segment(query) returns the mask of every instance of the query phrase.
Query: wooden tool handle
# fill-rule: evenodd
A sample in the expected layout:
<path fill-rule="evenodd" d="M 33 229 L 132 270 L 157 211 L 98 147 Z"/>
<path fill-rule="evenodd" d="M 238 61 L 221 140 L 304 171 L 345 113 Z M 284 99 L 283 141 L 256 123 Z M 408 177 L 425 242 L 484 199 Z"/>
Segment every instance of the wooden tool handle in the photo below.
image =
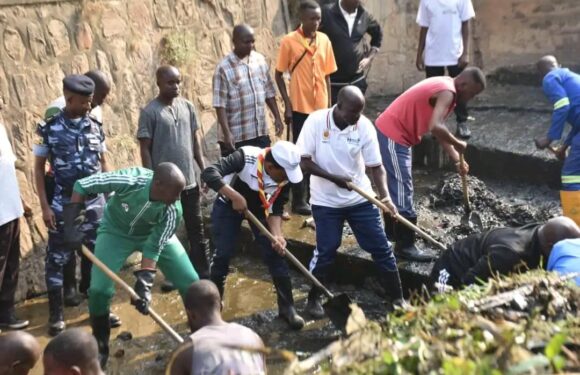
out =
<path fill-rule="evenodd" d="M 313 274 L 307 269 L 302 264 L 288 249 L 285 249 L 285 257 L 289 259 L 293 265 L 297 267 L 303 274 L 319 288 L 330 298 L 334 298 L 334 296 Z M 263 234 L 272 242 L 276 242 L 276 239 L 271 233 L 256 216 L 246 209 L 245 215 L 251 223 L 257 227 L 259 231 Z"/>
<path fill-rule="evenodd" d="M 104 273 L 127 292 L 131 297 L 133 299 L 140 299 L 136 292 L 124 281 L 116 274 L 113 272 L 92 253 L 84 247 L 82 247 L 82 251 L 85 256 L 96 266 Z M 149 316 L 171 336 L 176 342 L 180 343 L 184 342 L 183 338 L 170 326 L 150 307 L 149 310 Z"/>
<path fill-rule="evenodd" d="M 437 247 L 442 250 L 446 250 L 446 246 L 439 242 L 415 225 L 397 213 L 395 217 L 396 220 L 402 223 L 410 229 L 417 233 L 421 237 L 426 240 L 430 242 Z M 348 184 L 349 188 L 355 191 L 362 196 L 388 214 L 392 213 L 391 212 L 384 203 L 375 197 L 354 184 L 349 182 Z"/>
<path fill-rule="evenodd" d="M 468 185 L 467 176 L 465 175 L 461 175 L 462 185 L 463 194 L 464 200 L 464 204 L 467 212 L 471 212 L 471 206 L 469 198 Z M 460 153 L 460 164 L 461 166 L 465 163 L 464 154 Z"/>

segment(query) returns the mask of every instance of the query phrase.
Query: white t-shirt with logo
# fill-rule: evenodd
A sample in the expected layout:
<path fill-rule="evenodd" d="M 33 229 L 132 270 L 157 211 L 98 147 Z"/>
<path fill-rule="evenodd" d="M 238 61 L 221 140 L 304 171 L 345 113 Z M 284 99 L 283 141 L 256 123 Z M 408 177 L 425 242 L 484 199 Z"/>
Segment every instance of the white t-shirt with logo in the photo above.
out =
<path fill-rule="evenodd" d="M 463 52 L 463 43 L 461 30 L 462 23 L 469 20 L 475 16 L 473 5 L 471 0 L 421 0 L 417 16 L 417 23 L 422 27 L 428 27 L 426 41 L 424 61 L 426 66 L 446 66 L 457 65 L 459 58 Z"/>
<path fill-rule="evenodd" d="M 305 122 L 300 134 L 297 144 L 303 156 L 311 157 L 318 166 L 329 173 L 341 176 L 350 177 L 353 183 L 364 190 L 372 193 L 371 183 L 365 172 L 365 167 L 374 167 L 382 165 L 382 160 L 375 128 L 368 118 L 361 116 L 357 124 L 349 126 L 341 131 L 335 124 L 332 113 L 335 107 L 312 112 Z M 340 188 L 332 182 L 317 176 L 311 176 L 310 191 L 311 195 L 310 204 L 334 208 L 339 208 L 352 206 L 366 202 L 366 199 L 356 192 Z"/>
<path fill-rule="evenodd" d="M 45 111 L 45 120 L 53 116 L 65 108 L 66 104 L 66 100 L 64 96 L 59 97 L 49 104 Z M 97 106 L 91 109 L 90 113 L 98 122 L 103 123 L 103 115 L 101 106 Z"/>
<path fill-rule="evenodd" d="M 0 177 L 2 181 L 0 183 L 0 226 L 22 217 L 23 211 L 18 183 L 16 175 L 15 165 L 16 157 L 12 148 L 4 125 L 0 123 Z"/>

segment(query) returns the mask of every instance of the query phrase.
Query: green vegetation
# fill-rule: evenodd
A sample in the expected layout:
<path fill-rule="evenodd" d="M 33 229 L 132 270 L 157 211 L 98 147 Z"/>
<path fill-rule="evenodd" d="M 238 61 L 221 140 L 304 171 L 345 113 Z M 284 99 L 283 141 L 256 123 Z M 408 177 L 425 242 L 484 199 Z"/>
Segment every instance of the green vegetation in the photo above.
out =
<path fill-rule="evenodd" d="M 180 31 L 175 31 L 163 38 L 162 43 L 161 56 L 164 63 L 180 67 L 182 67 L 192 60 L 195 54 L 195 38 L 192 32 Z"/>

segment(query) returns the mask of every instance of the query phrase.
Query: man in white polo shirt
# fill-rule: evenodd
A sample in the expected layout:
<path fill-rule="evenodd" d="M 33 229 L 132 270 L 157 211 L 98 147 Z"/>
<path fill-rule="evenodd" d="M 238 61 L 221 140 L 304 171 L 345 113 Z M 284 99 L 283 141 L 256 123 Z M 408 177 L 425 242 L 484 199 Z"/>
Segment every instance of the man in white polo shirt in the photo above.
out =
<path fill-rule="evenodd" d="M 310 188 L 312 213 L 316 226 L 316 248 L 309 267 L 314 275 L 324 282 L 327 277 L 341 242 L 344 222 L 348 222 L 361 248 L 370 253 L 378 269 L 381 283 L 392 302 L 399 302 L 403 297 L 402 289 L 396 262 L 391 245 L 387 238 L 382 224 L 380 211 L 359 194 L 348 189 L 347 182 L 351 182 L 367 191 L 372 192 L 371 182 L 365 173 L 365 168 L 369 169 L 377 189 L 379 197 L 393 214 L 396 209 L 389 196 L 386 181 L 386 173 L 382 163 L 376 131 L 371 121 L 361 114 L 365 105 L 364 95 L 359 88 L 351 85 L 339 90 L 337 103 L 334 107 L 313 112 L 306 121 L 298 140 L 297 144 L 302 154 L 302 168 L 304 172 L 312 175 Z M 322 291 L 314 286 L 308 296 L 307 310 L 312 317 L 317 318 L 324 316 L 321 299 Z"/>
<path fill-rule="evenodd" d="M 419 71 L 425 70 L 427 78 L 445 75 L 445 70 L 453 78 L 460 74 L 468 64 L 469 48 L 469 22 L 475 15 L 474 8 L 471 0 L 421 0 L 417 16 L 417 22 L 421 28 L 420 33 L 416 64 Z M 457 124 L 456 135 L 467 140 L 472 134 L 467 125 L 468 115 L 466 104 L 458 103 L 455 109 Z"/>

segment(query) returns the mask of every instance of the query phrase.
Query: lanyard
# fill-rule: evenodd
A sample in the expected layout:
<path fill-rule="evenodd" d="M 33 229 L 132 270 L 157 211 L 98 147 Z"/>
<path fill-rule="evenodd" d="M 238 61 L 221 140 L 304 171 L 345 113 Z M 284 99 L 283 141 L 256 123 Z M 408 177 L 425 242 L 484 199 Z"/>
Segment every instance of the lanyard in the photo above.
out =
<path fill-rule="evenodd" d="M 271 196 L 269 200 L 266 198 L 266 194 L 264 188 L 264 180 L 263 176 L 264 172 L 264 161 L 266 153 L 270 152 L 270 148 L 266 148 L 264 153 L 258 156 L 257 174 L 258 180 L 258 193 L 264 209 L 266 218 L 269 216 L 269 212 L 270 208 L 281 193 L 282 189 L 286 184 L 286 182 L 279 183 L 275 192 Z"/>
<path fill-rule="evenodd" d="M 306 48 L 307 51 L 310 55 L 314 55 L 314 51 L 310 50 L 313 45 L 316 39 L 316 36 L 312 38 L 308 38 L 304 33 L 301 26 L 299 26 L 297 30 L 297 31 L 303 38 L 301 41 L 302 45 Z M 308 44 L 305 39 L 309 39 L 310 40 Z"/>

